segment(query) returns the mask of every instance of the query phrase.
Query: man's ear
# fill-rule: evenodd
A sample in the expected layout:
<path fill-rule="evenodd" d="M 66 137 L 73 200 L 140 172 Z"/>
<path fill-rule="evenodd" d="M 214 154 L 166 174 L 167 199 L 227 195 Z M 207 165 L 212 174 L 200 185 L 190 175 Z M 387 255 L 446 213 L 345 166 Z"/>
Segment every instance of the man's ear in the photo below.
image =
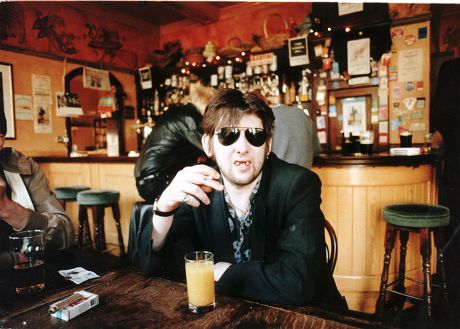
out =
<path fill-rule="evenodd" d="M 1 133 L 0 135 L 0 149 L 2 148 L 5 142 L 5 138 Z"/>
<path fill-rule="evenodd" d="M 272 147 L 272 138 L 269 138 L 266 143 L 267 143 L 267 155 L 270 154 Z"/>
<path fill-rule="evenodd" d="M 212 158 L 213 154 L 212 137 L 212 136 L 205 134 L 202 137 L 202 143 L 203 149 L 206 154 L 209 158 Z"/>

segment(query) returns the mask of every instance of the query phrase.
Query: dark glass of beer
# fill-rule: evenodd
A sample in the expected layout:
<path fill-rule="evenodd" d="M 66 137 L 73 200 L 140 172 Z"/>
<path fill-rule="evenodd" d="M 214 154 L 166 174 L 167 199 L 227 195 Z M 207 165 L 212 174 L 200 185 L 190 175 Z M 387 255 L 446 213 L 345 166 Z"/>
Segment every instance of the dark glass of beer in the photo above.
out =
<path fill-rule="evenodd" d="M 372 131 L 365 131 L 360 133 L 360 153 L 364 155 L 369 155 L 373 153 L 374 139 L 374 132 Z"/>
<path fill-rule="evenodd" d="M 409 131 L 404 131 L 400 133 L 400 146 L 403 147 L 412 147 L 412 133 Z"/>
<path fill-rule="evenodd" d="M 45 232 L 41 230 L 26 230 L 28 231 L 17 232 L 9 235 L 10 251 L 17 254 L 18 262 L 13 268 L 12 279 L 16 293 L 23 295 L 42 291 L 45 286 L 44 251 L 45 253 Z"/>

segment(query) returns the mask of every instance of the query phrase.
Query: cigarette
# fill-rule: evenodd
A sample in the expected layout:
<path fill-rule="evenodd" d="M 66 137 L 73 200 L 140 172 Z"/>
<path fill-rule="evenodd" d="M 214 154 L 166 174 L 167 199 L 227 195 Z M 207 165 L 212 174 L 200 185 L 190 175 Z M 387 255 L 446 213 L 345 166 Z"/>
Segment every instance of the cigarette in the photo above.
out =
<path fill-rule="evenodd" d="M 87 299 L 87 298 L 82 295 L 78 293 L 74 293 L 74 294 L 66 298 L 59 302 L 54 305 L 50 306 L 49 310 L 48 310 L 50 314 L 56 312 L 69 306 L 75 305 Z"/>

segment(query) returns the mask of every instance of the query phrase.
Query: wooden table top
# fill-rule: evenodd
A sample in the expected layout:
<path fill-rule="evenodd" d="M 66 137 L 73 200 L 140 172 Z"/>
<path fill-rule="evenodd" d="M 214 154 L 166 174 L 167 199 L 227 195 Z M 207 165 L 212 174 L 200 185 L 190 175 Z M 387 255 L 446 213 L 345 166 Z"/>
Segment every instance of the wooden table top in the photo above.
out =
<path fill-rule="evenodd" d="M 382 325 L 349 316 L 340 315 L 309 307 L 275 307 L 226 296 L 216 295 L 216 309 L 203 315 L 192 314 L 188 309 L 186 285 L 157 277 L 147 278 L 133 268 L 125 266 L 103 273 L 95 269 L 102 264 L 95 265 L 95 268 L 85 263 L 83 267 L 101 274 L 99 278 L 90 280 L 80 285 L 75 285 L 67 281 L 60 286 L 54 282 L 54 286 L 47 287 L 44 292 L 36 296 L 21 299 L 17 297 L 12 299 L 0 309 L 0 327 L 5 328 L 146 328 L 340 328 L 384 328 Z M 49 305 L 79 290 L 85 290 L 99 295 L 99 305 L 85 312 L 68 322 L 55 318 L 48 314 Z M 102 255 L 101 260 L 110 255 Z"/>

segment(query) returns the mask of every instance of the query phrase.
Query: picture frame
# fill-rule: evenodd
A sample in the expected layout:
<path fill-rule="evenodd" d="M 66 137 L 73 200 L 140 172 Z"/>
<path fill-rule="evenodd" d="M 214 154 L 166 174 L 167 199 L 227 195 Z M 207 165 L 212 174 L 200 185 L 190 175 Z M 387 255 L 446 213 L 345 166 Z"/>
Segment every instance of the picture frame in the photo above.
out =
<path fill-rule="evenodd" d="M 12 64 L 0 62 L 0 111 L 3 111 L 6 118 L 7 124 L 7 133 L 5 137 L 7 139 L 16 139 L 15 122 L 14 103 L 13 80 L 13 68 Z"/>

